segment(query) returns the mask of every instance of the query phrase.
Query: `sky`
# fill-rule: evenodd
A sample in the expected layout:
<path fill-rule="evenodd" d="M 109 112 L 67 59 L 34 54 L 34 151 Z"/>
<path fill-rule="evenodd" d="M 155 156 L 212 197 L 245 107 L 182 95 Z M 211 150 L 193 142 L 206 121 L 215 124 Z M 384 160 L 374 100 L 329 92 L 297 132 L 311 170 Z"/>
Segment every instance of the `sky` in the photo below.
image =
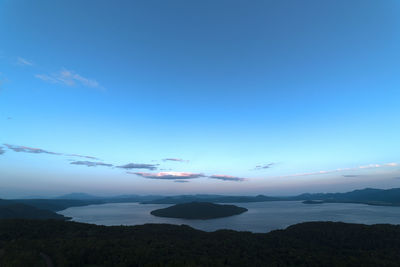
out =
<path fill-rule="evenodd" d="M 218 0 L 189 1 L 185 0 L 107 1 L 0 0 L 0 197 L 53 196 L 73 192 L 83 192 L 100 195 L 133 194 L 194 194 L 198 193 L 287 195 L 308 192 L 341 192 L 368 187 L 383 188 L 400 187 L 400 2 L 396 0 L 307 0 L 303 1 L 271 0 L 258 1 Z"/>

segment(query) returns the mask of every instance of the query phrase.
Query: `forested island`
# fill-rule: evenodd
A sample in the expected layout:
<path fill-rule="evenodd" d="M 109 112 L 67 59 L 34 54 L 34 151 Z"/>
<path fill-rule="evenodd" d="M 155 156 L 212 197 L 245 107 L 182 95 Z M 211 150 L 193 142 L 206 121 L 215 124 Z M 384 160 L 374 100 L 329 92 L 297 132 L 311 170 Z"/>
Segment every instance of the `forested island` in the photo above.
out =
<path fill-rule="evenodd" d="M 135 226 L 115 226 L 111 227 L 57 220 L 0 220 L 0 266 L 47 266 L 72 266 L 372 266 L 398 266 L 400 259 L 400 226 L 390 225 L 368 225 L 325 222 L 317 222 L 303 223 L 291 226 L 284 230 L 278 230 L 263 234 L 258 234 L 228 230 L 221 230 L 214 232 L 203 232 L 184 225 L 150 224 Z"/>
<path fill-rule="evenodd" d="M 178 218 L 189 219 L 209 219 L 225 217 L 236 215 L 240 214 L 247 211 L 247 208 L 240 207 L 233 205 L 223 205 L 206 202 L 193 202 L 187 203 L 177 204 L 173 206 L 161 209 L 151 211 L 152 215 L 160 217 Z"/>

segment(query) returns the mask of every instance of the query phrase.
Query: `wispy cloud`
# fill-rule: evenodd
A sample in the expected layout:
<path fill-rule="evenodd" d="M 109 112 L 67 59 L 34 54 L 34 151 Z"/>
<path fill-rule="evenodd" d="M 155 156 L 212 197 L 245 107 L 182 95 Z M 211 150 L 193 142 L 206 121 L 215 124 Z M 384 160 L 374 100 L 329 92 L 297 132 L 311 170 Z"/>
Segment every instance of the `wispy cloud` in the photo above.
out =
<path fill-rule="evenodd" d="M 152 179 L 169 180 L 177 180 L 192 179 L 197 178 L 206 177 L 205 175 L 200 173 L 182 172 L 164 172 L 154 173 L 134 172 L 127 172 L 130 174 L 134 174 L 140 176 L 144 178 Z"/>
<path fill-rule="evenodd" d="M 393 167 L 400 166 L 400 164 L 398 163 L 385 163 L 383 164 L 372 164 L 349 168 L 341 168 L 333 170 L 323 170 L 315 172 L 304 173 L 292 174 L 293 175 L 278 176 L 278 178 L 296 177 L 305 176 L 319 175 L 336 173 L 346 171 L 353 171 L 367 169 L 371 169 L 387 167 Z"/>
<path fill-rule="evenodd" d="M 56 155 L 61 155 L 63 154 L 49 151 L 43 149 L 30 147 L 24 146 L 19 146 L 7 144 L 4 144 L 7 148 L 12 150 L 16 152 L 34 153 L 37 154 L 42 153 Z"/>
<path fill-rule="evenodd" d="M 257 165 L 255 168 L 255 170 L 269 169 L 270 168 L 274 165 L 276 164 L 272 162 L 272 163 L 265 164 L 261 165 Z"/>
<path fill-rule="evenodd" d="M 361 176 L 359 175 L 341 175 L 344 177 L 349 178 L 353 178 Z"/>
<path fill-rule="evenodd" d="M 23 66 L 32 66 L 33 64 L 33 62 L 29 60 L 22 58 L 23 57 L 18 57 L 17 60 L 17 64 Z"/>
<path fill-rule="evenodd" d="M 235 177 L 237 176 L 223 175 L 212 175 L 207 177 L 209 177 L 209 178 L 222 180 L 225 181 L 233 181 L 238 182 L 247 180 L 245 179 L 247 178 Z"/>
<path fill-rule="evenodd" d="M 3 89 L 3 85 L 7 83 L 9 80 L 5 77 L 4 77 L 3 73 L 0 72 L 0 90 Z"/>
<path fill-rule="evenodd" d="M 141 169 L 156 170 L 158 165 L 159 164 L 142 164 L 134 163 L 131 163 L 120 166 L 116 166 L 119 168 L 128 169 Z"/>
<path fill-rule="evenodd" d="M 84 165 L 88 167 L 92 167 L 101 166 L 111 167 L 113 166 L 112 164 L 108 164 L 100 162 L 83 161 L 73 161 L 75 162 L 71 162 L 70 164 L 79 165 Z"/>
<path fill-rule="evenodd" d="M 144 178 L 152 179 L 169 180 L 175 180 L 175 182 L 179 182 L 191 179 L 206 177 L 213 179 L 217 179 L 225 181 L 234 181 L 236 182 L 241 181 L 245 181 L 246 179 L 247 178 L 235 177 L 237 176 L 221 175 L 214 175 L 208 176 L 201 173 L 181 172 L 175 172 L 171 171 L 169 172 L 148 173 L 142 172 L 126 172 L 129 174 L 134 174 Z"/>
<path fill-rule="evenodd" d="M 184 180 L 176 180 L 173 182 L 180 183 L 187 183 L 190 181 Z"/>
<path fill-rule="evenodd" d="M 36 74 L 35 77 L 43 81 L 53 83 L 61 83 L 58 81 L 59 80 L 55 78 L 45 74 Z"/>
<path fill-rule="evenodd" d="M 99 159 L 97 157 L 89 156 L 82 155 L 76 154 L 64 154 L 65 156 L 78 157 L 90 159 L 97 160 Z"/>
<path fill-rule="evenodd" d="M 163 161 L 167 161 L 180 162 L 189 162 L 189 160 L 186 160 L 178 158 L 166 158 L 164 159 L 163 160 Z"/>
<path fill-rule="evenodd" d="M 5 152 L 5 151 L 1 146 L 0 148 L 0 155 L 4 154 Z"/>
<path fill-rule="evenodd" d="M 35 77 L 43 81 L 47 82 L 60 84 L 68 86 L 74 86 L 79 85 L 91 88 L 104 89 L 96 80 L 87 78 L 73 71 L 64 69 L 56 73 L 48 75 L 49 74 L 36 74 Z"/>
<path fill-rule="evenodd" d="M 57 155 L 61 155 L 68 156 L 85 158 L 92 159 L 98 159 L 95 157 L 82 155 L 76 154 L 68 154 L 56 152 L 48 151 L 40 148 L 36 148 L 24 146 L 16 145 L 4 144 L 7 148 L 16 152 L 30 153 L 39 154 L 43 153 L 46 154 Z"/>

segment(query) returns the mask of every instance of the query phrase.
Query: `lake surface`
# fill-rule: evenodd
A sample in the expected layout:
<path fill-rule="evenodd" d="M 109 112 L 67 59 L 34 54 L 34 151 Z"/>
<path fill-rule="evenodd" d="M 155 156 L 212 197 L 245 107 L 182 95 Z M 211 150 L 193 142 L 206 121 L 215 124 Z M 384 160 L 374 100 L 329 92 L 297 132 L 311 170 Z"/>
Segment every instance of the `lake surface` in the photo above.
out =
<path fill-rule="evenodd" d="M 103 225 L 138 225 L 148 223 L 186 224 L 194 228 L 206 231 L 213 231 L 221 229 L 229 229 L 241 231 L 262 232 L 267 232 L 278 229 L 283 229 L 290 225 L 310 221 L 340 221 L 350 223 L 374 224 L 381 223 L 400 224 L 400 207 L 372 206 L 361 204 L 335 203 L 313 204 L 304 204 L 300 201 L 277 201 L 275 202 L 241 203 L 231 203 L 235 205 L 247 208 L 248 211 L 239 215 L 222 218 L 206 220 L 193 220 L 155 217 L 149 213 L 153 210 L 170 206 L 172 205 L 167 204 L 112 203 L 69 208 L 58 213 L 72 218 L 73 221 Z"/>

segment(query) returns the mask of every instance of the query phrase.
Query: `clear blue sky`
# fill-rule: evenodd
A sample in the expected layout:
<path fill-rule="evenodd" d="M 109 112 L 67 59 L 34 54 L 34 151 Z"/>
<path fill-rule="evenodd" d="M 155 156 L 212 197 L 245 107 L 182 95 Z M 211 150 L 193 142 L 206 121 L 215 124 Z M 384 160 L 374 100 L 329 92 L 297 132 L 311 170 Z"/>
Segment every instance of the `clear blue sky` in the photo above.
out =
<path fill-rule="evenodd" d="M 366 187 L 400 187 L 400 2 L 396 0 L 266 1 L 205 0 L 201 1 L 77 1 L 45 1 L 1 0 L 0 8 L 0 197 L 35 195 L 54 195 L 72 192 L 107 194 L 133 193 L 146 194 L 214 193 L 231 194 L 264 194 L 277 195 L 321 191 L 342 191 Z"/>

